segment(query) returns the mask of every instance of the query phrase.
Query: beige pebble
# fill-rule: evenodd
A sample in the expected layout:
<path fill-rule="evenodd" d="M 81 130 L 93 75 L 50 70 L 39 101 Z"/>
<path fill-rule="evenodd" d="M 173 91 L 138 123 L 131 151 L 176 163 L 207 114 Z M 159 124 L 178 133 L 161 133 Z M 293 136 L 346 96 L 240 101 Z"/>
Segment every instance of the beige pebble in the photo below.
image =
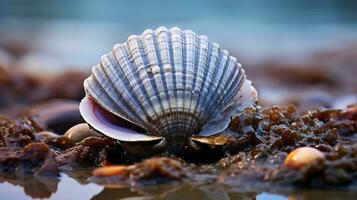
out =
<path fill-rule="evenodd" d="M 102 137 L 103 135 L 91 129 L 90 128 L 87 123 L 80 123 L 82 124 L 78 124 L 70 128 L 64 135 L 65 138 L 69 139 L 70 142 L 74 144 L 81 141 L 86 138 L 91 136 Z"/>
<path fill-rule="evenodd" d="M 302 148 L 298 148 L 293 151 L 289 153 L 284 162 L 284 166 L 288 167 L 289 168 L 293 168 L 297 169 L 309 164 L 315 161 L 319 160 L 323 160 L 325 159 L 325 155 L 319 150 L 315 148 L 309 147 L 300 147 Z"/>

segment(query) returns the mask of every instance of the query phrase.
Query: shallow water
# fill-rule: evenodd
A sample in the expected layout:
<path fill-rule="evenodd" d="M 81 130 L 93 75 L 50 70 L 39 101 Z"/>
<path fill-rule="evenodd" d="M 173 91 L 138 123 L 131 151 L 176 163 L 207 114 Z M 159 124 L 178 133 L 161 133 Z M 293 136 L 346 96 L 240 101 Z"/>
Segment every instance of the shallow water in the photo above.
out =
<path fill-rule="evenodd" d="M 213 183 L 209 185 L 195 185 L 181 184 L 133 187 L 124 186 L 115 188 L 105 187 L 92 183 L 90 183 L 80 178 L 76 180 L 65 174 L 61 174 L 61 179 L 25 179 L 21 180 L 17 179 L 5 180 L 0 185 L 0 199 L 24 200 L 29 199 L 46 198 L 55 200 L 72 199 L 110 200 L 115 199 L 210 199 L 215 200 L 246 199 L 269 200 L 275 199 L 280 200 L 288 199 L 290 200 L 307 199 L 352 199 L 357 196 L 357 191 L 333 191 L 311 190 L 293 190 L 285 188 L 278 188 L 270 191 L 258 190 L 251 188 L 229 188 Z M 25 187 L 18 186 L 17 184 L 26 185 Z"/>

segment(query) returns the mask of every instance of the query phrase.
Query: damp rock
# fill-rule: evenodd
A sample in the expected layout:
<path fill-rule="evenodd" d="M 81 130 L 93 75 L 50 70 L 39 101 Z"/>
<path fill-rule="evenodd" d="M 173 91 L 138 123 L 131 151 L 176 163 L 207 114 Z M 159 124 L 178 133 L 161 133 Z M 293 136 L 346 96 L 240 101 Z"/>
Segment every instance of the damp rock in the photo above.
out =
<path fill-rule="evenodd" d="M 139 163 L 127 166 L 105 166 L 97 169 L 93 171 L 93 180 L 102 184 L 108 184 L 113 181 L 118 183 L 123 182 L 151 184 L 164 183 L 164 182 L 181 181 L 187 178 L 187 174 L 183 166 L 180 161 L 173 159 L 165 157 L 161 157 L 157 158 L 153 158 L 145 160 Z"/>

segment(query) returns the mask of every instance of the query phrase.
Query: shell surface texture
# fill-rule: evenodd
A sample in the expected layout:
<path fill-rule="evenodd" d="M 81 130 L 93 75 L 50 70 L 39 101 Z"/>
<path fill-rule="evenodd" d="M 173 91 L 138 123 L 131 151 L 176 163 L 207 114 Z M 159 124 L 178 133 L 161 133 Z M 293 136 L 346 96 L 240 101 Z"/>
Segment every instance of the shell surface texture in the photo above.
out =
<path fill-rule="evenodd" d="M 110 53 L 102 55 L 100 62 L 92 68 L 92 73 L 84 82 L 86 97 L 81 101 L 80 112 L 85 121 L 98 131 L 109 137 L 124 142 L 149 142 L 158 141 L 158 145 L 165 146 L 174 151 L 178 151 L 188 146 L 194 146 L 192 136 L 209 137 L 219 134 L 228 127 L 232 116 L 240 114 L 246 106 L 254 105 L 257 101 L 257 93 L 251 82 L 247 80 L 243 68 L 234 57 L 230 56 L 227 50 L 221 49 L 217 43 L 210 42 L 206 36 L 196 34 L 190 30 L 182 30 L 176 27 L 169 29 L 165 27 L 160 27 L 155 30 L 148 29 L 140 35 L 131 35 L 125 43 L 115 45 Z"/>

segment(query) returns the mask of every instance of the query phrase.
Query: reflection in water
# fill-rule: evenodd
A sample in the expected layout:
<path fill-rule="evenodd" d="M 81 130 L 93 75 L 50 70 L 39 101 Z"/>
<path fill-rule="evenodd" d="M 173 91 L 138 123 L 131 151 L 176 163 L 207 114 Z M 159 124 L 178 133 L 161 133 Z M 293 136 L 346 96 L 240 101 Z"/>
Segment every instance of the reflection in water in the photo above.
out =
<path fill-rule="evenodd" d="M 243 192 L 245 193 L 230 192 L 226 192 L 222 190 L 215 190 L 211 188 L 195 186 L 193 185 L 176 185 L 166 186 L 160 185 L 162 186 L 154 186 L 146 187 L 138 189 L 134 189 L 126 187 L 120 188 L 105 188 L 98 194 L 94 196 L 91 200 L 97 200 L 120 199 L 126 199 L 130 198 L 137 199 L 161 199 L 163 200 L 168 199 L 172 200 L 187 199 L 198 199 L 219 200 L 242 199 L 255 199 L 258 193 Z"/>
<path fill-rule="evenodd" d="M 51 195 L 57 191 L 59 181 L 57 178 L 43 179 L 39 179 L 31 177 L 17 177 L 13 175 L 5 174 L 0 174 L 0 183 L 7 182 L 15 186 L 19 186 L 23 188 L 23 193 L 33 198 L 47 198 L 51 197 Z M 2 188 L 1 184 L 0 188 Z"/>
<path fill-rule="evenodd" d="M 207 186 L 197 186 L 189 184 L 181 184 L 150 186 L 145 186 L 134 188 L 126 186 L 119 186 L 115 188 L 109 188 L 103 187 L 86 182 L 85 173 L 81 172 L 77 174 L 71 174 L 72 178 L 64 174 L 62 174 L 61 180 L 55 179 L 39 179 L 32 177 L 22 177 L 20 178 L 13 175 L 0 174 L 0 191 L 7 191 L 6 194 L 2 192 L 0 194 L 0 199 L 6 198 L 17 199 L 26 199 L 26 197 L 35 198 L 66 199 L 83 199 L 100 200 L 123 199 L 133 198 L 136 199 L 205 199 L 219 200 L 240 199 L 255 199 L 258 193 L 252 192 L 226 192 L 218 186 L 216 190 L 215 185 Z M 22 189 L 21 193 L 18 187 L 11 187 L 13 186 L 20 186 Z"/>
<path fill-rule="evenodd" d="M 275 188 L 257 189 L 251 186 L 249 190 L 241 188 L 233 188 L 215 183 L 208 185 L 197 185 L 185 183 L 179 184 L 132 187 L 126 186 L 104 187 L 91 183 L 87 182 L 88 172 L 86 171 L 76 173 L 72 173 L 70 178 L 67 174 L 62 174 L 60 179 L 40 179 L 32 177 L 17 177 L 13 175 L 4 174 L 0 174 L 0 199 L 27 199 L 36 198 L 63 199 L 82 199 L 101 200 L 124 199 L 159 199 L 164 200 L 168 199 L 172 200 L 185 199 L 190 199 L 227 200 L 236 199 L 255 200 L 287 199 L 291 200 L 318 199 L 322 197 L 327 200 L 338 199 L 354 199 L 357 195 L 356 190 L 346 191 L 305 190 L 293 190 L 290 188 L 277 188 L 272 191 Z M 273 194 L 266 192 L 273 192 Z"/>

